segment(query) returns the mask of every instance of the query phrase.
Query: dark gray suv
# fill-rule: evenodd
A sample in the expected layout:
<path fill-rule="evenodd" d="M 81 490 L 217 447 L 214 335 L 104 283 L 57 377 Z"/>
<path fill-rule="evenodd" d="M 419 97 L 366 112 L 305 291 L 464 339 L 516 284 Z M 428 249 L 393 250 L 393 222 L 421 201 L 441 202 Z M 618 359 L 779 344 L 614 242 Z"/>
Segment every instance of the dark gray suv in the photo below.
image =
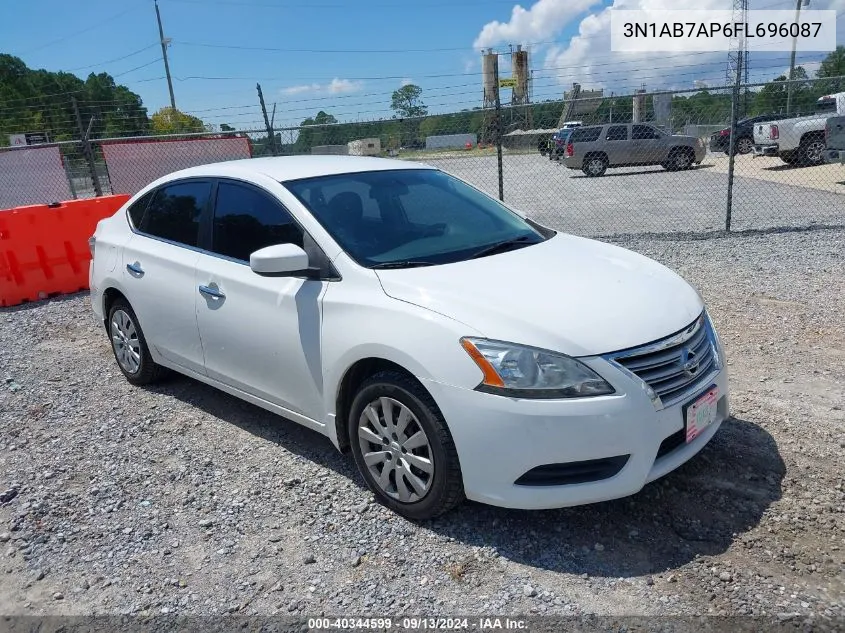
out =
<path fill-rule="evenodd" d="M 608 167 L 660 165 L 671 172 L 690 168 L 694 164 L 700 164 L 704 158 L 706 151 L 702 142 L 696 137 L 669 134 L 647 124 L 633 123 L 583 127 L 574 130 L 566 147 L 563 164 L 570 169 L 580 169 L 588 176 L 595 177 L 602 176 Z"/>

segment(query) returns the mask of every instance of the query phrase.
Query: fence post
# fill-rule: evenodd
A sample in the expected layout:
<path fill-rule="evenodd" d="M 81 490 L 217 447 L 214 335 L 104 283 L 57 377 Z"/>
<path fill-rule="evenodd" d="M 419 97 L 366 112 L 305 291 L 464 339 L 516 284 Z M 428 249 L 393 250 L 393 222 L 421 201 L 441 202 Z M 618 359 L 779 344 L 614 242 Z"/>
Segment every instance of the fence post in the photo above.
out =
<path fill-rule="evenodd" d="M 736 139 L 735 136 L 738 114 L 740 86 L 741 82 L 741 70 L 743 61 L 743 53 L 740 52 L 737 66 L 736 77 L 732 92 L 730 135 L 729 140 L 729 156 L 728 179 L 727 202 L 725 224 L 725 231 L 730 232 L 731 228 L 735 162 L 736 155 L 735 146 Z"/>
<path fill-rule="evenodd" d="M 77 101 L 75 97 L 71 97 L 72 103 L 81 140 L 83 154 L 87 162 L 96 198 L 102 196 L 103 194 L 96 168 L 94 157 L 90 142 L 90 135 L 95 117 L 91 117 L 87 131 L 83 126 L 82 120 Z"/>
<path fill-rule="evenodd" d="M 500 201 L 504 201 L 503 172 L 502 141 L 502 119 L 500 95 L 499 79 L 498 62 L 494 66 L 495 107 L 495 132 L 497 155 L 498 187 Z"/>

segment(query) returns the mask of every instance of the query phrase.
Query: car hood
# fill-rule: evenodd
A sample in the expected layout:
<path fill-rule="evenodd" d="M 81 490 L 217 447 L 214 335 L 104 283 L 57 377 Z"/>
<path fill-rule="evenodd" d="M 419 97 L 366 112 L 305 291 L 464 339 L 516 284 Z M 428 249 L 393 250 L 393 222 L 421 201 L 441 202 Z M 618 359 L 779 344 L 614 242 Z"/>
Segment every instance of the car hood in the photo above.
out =
<path fill-rule="evenodd" d="M 426 308 L 468 325 L 467 335 L 475 335 L 553 350 L 574 356 L 591 356 L 633 347 L 659 339 L 680 330 L 693 321 L 703 311 L 703 303 L 696 290 L 674 272 L 652 260 L 630 251 L 601 242 L 559 234 L 545 242 L 505 253 L 457 263 L 418 268 L 376 271 L 383 289 L 390 297 Z"/>

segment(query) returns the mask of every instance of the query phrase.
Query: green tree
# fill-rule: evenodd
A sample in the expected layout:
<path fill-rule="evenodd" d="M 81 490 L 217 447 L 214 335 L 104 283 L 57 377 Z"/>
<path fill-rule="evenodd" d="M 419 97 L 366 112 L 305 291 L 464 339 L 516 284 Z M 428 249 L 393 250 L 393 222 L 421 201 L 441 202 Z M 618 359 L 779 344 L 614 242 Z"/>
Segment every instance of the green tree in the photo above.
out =
<path fill-rule="evenodd" d="M 151 116 L 151 127 L 154 134 L 169 134 L 202 132 L 207 131 L 206 127 L 202 121 L 198 118 L 168 106 L 162 108 Z"/>
<path fill-rule="evenodd" d="M 833 93 L 845 90 L 845 80 L 841 79 L 828 79 L 826 78 L 840 77 L 845 76 L 845 46 L 839 45 L 836 50 L 830 53 L 822 63 L 817 73 L 817 77 L 826 79 L 825 81 L 818 82 L 819 86 L 819 91 L 823 93 Z"/>
<path fill-rule="evenodd" d="M 113 77 L 105 73 L 92 73 L 84 80 L 70 73 L 29 69 L 21 59 L 7 54 L 0 54 L 0 116 L 0 145 L 8 144 L 8 134 L 27 132 L 45 132 L 55 141 L 76 139 L 80 136 L 71 99 L 76 98 L 84 126 L 93 118 L 92 137 L 138 135 L 148 133 L 150 122 L 140 97 L 124 86 L 116 84 Z"/>
<path fill-rule="evenodd" d="M 407 84 L 393 92 L 391 100 L 391 108 L 399 118 L 419 117 L 427 115 L 427 108 L 421 101 L 422 90 L 419 86 L 412 84 Z"/>

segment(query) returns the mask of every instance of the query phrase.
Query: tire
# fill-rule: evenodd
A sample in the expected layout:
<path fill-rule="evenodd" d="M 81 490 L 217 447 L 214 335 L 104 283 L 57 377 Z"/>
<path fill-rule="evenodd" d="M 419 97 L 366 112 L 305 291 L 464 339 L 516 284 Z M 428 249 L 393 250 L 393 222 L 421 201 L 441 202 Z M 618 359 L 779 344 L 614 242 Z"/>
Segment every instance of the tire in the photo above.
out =
<path fill-rule="evenodd" d="M 695 159 L 694 151 L 689 148 L 679 148 L 671 151 L 667 162 L 663 164 L 665 169 L 669 171 L 683 171 L 691 168 Z"/>
<path fill-rule="evenodd" d="M 583 163 L 582 170 L 587 177 L 600 177 L 604 175 L 608 167 L 608 161 L 606 157 L 602 155 L 593 155 L 585 158 Z"/>
<path fill-rule="evenodd" d="M 462 477 L 455 445 L 444 419 L 432 397 L 420 384 L 406 374 L 396 371 L 382 371 L 369 378 L 362 384 L 354 398 L 348 416 L 348 434 L 355 462 L 363 478 L 381 503 L 404 517 L 414 520 L 428 520 L 449 511 L 464 500 Z M 379 478 L 388 470 L 384 483 L 379 483 Z M 365 449 L 370 456 L 368 464 L 364 456 Z M 404 445 L 413 441 L 414 445 L 407 449 Z M 402 419 L 406 419 L 404 429 L 400 426 Z M 408 456 L 416 457 L 412 463 Z M 426 472 L 428 466 L 432 472 Z"/>
<path fill-rule="evenodd" d="M 736 141 L 735 152 L 743 155 L 748 154 L 752 152 L 754 147 L 754 142 L 752 138 L 748 137 L 741 137 Z"/>
<path fill-rule="evenodd" d="M 156 382 L 165 375 L 166 371 L 162 366 L 156 364 L 152 358 L 142 330 L 136 315 L 130 304 L 124 298 L 117 298 L 109 309 L 108 328 L 112 349 L 119 368 L 129 382 L 134 385 L 141 386 Z"/>
<path fill-rule="evenodd" d="M 824 153 L 826 146 L 824 139 L 817 137 L 810 137 L 802 140 L 798 150 L 798 163 L 803 166 L 814 166 L 824 163 Z"/>

